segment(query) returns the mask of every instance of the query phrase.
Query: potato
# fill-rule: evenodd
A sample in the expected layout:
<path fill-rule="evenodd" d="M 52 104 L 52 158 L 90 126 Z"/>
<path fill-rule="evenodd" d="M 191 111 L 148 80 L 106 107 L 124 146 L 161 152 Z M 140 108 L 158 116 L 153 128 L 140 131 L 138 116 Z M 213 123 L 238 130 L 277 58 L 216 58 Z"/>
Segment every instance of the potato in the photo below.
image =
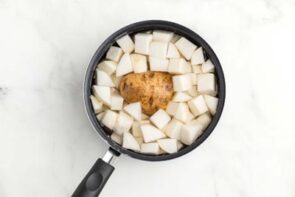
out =
<path fill-rule="evenodd" d="M 134 45 L 133 41 L 128 34 L 120 38 L 116 41 L 117 43 L 122 49 L 125 53 L 131 53 L 134 49 Z"/>
<path fill-rule="evenodd" d="M 92 105 L 92 106 L 94 110 L 95 114 L 97 114 L 103 111 L 103 103 L 97 100 L 97 98 L 95 96 L 91 95 L 90 98 Z"/>
<path fill-rule="evenodd" d="M 197 46 L 185 38 L 183 37 L 181 37 L 175 44 L 178 49 L 183 56 L 184 56 L 186 60 L 190 60 L 192 55 L 194 51 L 197 47 Z"/>
<path fill-rule="evenodd" d="M 140 151 L 140 147 L 137 141 L 134 137 L 133 135 L 128 132 L 124 132 L 126 133 L 123 133 L 123 142 L 122 146 L 127 149 L 130 149 L 136 151 Z"/>
<path fill-rule="evenodd" d="M 111 46 L 106 55 L 106 59 L 113 60 L 111 61 L 119 62 L 120 59 L 123 54 L 123 50 L 121 48 L 113 46 Z"/>
<path fill-rule="evenodd" d="M 170 121 L 165 129 L 165 134 L 171 138 L 174 139 L 180 140 L 181 134 L 181 130 L 183 123 L 178 120 L 174 118 Z"/>
<path fill-rule="evenodd" d="M 163 129 L 168 123 L 171 119 L 171 117 L 162 109 L 160 109 L 150 117 L 151 122 L 157 127 L 160 129 Z"/>
<path fill-rule="evenodd" d="M 167 72 L 168 70 L 168 66 L 169 62 L 168 59 L 162 59 L 153 57 L 149 57 L 150 69 L 152 71 L 156 71 Z"/>
<path fill-rule="evenodd" d="M 208 111 L 208 109 L 205 101 L 203 96 L 201 95 L 198 96 L 194 98 L 190 101 L 188 103 L 190 109 L 194 115 L 195 116 L 197 116 L 204 113 Z"/>
<path fill-rule="evenodd" d="M 201 46 L 200 48 L 199 48 L 193 52 L 191 60 L 191 64 L 194 65 L 203 64 L 205 61 L 203 53 L 203 50 Z"/>
<path fill-rule="evenodd" d="M 215 68 L 215 67 L 211 61 L 212 60 L 208 60 L 202 64 L 202 72 L 205 73 L 214 72 Z"/>
<path fill-rule="evenodd" d="M 146 154 L 153 154 L 158 155 L 160 152 L 160 148 L 158 144 L 159 143 L 143 143 L 141 144 L 141 148 L 140 152 Z"/>
<path fill-rule="evenodd" d="M 177 48 L 176 47 L 173 43 L 169 43 L 168 46 L 167 54 L 166 57 L 169 58 L 180 58 L 180 55 Z"/>
<path fill-rule="evenodd" d="M 128 53 L 125 53 L 122 57 L 120 61 L 117 66 L 116 71 L 116 77 L 119 77 L 129 73 L 133 71 L 133 69 L 130 56 Z"/>
<path fill-rule="evenodd" d="M 132 64 L 134 72 L 135 73 L 142 73 L 147 71 L 148 69 L 147 60 L 146 56 L 139 54 L 132 54 L 130 55 Z"/>
<path fill-rule="evenodd" d="M 111 78 L 108 74 L 103 71 L 96 69 L 96 85 L 100 86 L 115 87 L 115 85 L 112 80 Z"/>
<path fill-rule="evenodd" d="M 124 110 L 129 114 L 136 120 L 138 121 L 141 120 L 141 114 L 142 114 L 140 102 L 137 102 L 129 104 L 128 105 L 124 107 Z"/>
<path fill-rule="evenodd" d="M 185 91 L 189 90 L 192 86 L 192 82 L 190 76 L 188 75 L 176 75 L 178 76 L 174 76 L 172 77 L 173 83 L 173 87 L 174 91 L 178 92 L 181 91 Z"/>
<path fill-rule="evenodd" d="M 97 69 L 103 71 L 109 75 L 111 75 L 115 72 L 117 65 L 117 63 L 113 61 L 109 61 L 107 60 L 105 61 L 104 61 L 100 63 L 97 65 Z"/>
<path fill-rule="evenodd" d="M 97 98 L 105 104 L 109 106 L 110 106 L 111 102 L 111 91 L 110 87 L 102 86 L 100 86 L 94 85 L 92 89 L 93 89 L 93 93 L 95 96 Z"/>
<path fill-rule="evenodd" d="M 177 152 L 178 148 L 177 147 L 177 140 L 175 139 L 159 139 L 161 140 L 157 140 L 157 144 L 158 143 L 160 148 L 166 152 L 170 154 Z"/>
<path fill-rule="evenodd" d="M 133 119 L 128 115 L 122 111 L 121 110 L 118 116 L 115 124 L 113 130 L 115 132 L 119 135 L 121 135 L 125 132 L 129 132 L 129 131 L 131 128 L 133 123 Z"/>
<path fill-rule="evenodd" d="M 143 54 L 144 55 L 148 55 L 149 53 L 150 44 L 152 40 L 153 36 L 151 34 L 143 33 L 137 33 L 135 36 L 135 53 Z"/>
<path fill-rule="evenodd" d="M 142 126 L 141 124 L 141 129 L 143 137 L 145 143 L 147 143 L 163 138 L 165 138 L 165 134 L 160 130 L 153 126 L 149 124 L 143 124 Z"/>
<path fill-rule="evenodd" d="M 209 110 L 212 115 L 214 115 L 216 112 L 217 107 L 218 103 L 218 98 L 208 95 L 204 95 L 205 101 Z"/>
<path fill-rule="evenodd" d="M 168 42 L 173 38 L 174 34 L 175 33 L 167 31 L 159 30 L 154 30 L 153 33 L 153 41 L 157 41 Z"/>
<path fill-rule="evenodd" d="M 201 73 L 203 74 L 198 74 L 197 78 L 198 86 L 197 84 L 198 89 L 198 93 L 199 92 L 202 94 L 207 94 L 213 96 L 215 96 L 217 92 L 216 87 L 216 79 L 214 74 L 210 73 Z"/>
<path fill-rule="evenodd" d="M 109 128 L 111 131 L 114 128 L 118 115 L 116 112 L 110 110 L 106 110 L 106 111 L 102 119 L 102 124 Z"/>

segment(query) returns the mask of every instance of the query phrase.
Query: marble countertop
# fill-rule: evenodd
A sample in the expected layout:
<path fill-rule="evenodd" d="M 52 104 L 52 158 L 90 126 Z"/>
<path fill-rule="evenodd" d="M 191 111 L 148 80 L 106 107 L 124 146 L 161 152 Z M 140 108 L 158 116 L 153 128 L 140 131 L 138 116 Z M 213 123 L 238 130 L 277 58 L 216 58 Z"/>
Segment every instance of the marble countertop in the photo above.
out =
<path fill-rule="evenodd" d="M 96 0 L 85 1 L 79 0 L 56 0 L 48 1 L 26 0 L 0 0 L 0 166 L 0 197 L 59 197 L 70 196 L 82 178 L 98 157 L 103 155 L 107 147 L 92 128 L 84 110 L 82 96 L 82 85 L 85 71 L 92 55 L 100 44 L 107 36 L 123 26 L 140 20 L 155 19 L 170 20 L 187 26 L 203 37 L 214 49 L 223 66 L 227 87 L 227 97 L 224 112 L 220 121 L 214 132 L 202 145 L 192 152 L 178 159 L 162 162 L 145 162 L 122 156 L 115 163 L 116 170 L 100 196 L 163 196 L 176 197 L 180 196 L 221 197 L 295 197 L 295 132 L 294 128 L 295 94 L 294 60 L 295 32 L 295 0 L 182 0 L 158 0 L 142 1 L 130 0 L 120 1 L 110 0 L 106 1 Z"/>

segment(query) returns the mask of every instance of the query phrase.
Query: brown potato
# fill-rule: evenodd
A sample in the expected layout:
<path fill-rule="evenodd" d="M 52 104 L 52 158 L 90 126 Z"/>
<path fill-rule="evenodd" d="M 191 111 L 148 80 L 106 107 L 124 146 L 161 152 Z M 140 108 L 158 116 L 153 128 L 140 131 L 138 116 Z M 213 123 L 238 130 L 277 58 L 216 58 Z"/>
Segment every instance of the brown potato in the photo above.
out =
<path fill-rule="evenodd" d="M 131 103 L 140 101 L 143 113 L 148 114 L 146 115 L 151 115 L 156 112 L 159 108 L 166 109 L 168 102 L 172 99 L 173 93 L 173 88 L 172 77 L 169 73 L 157 72 L 149 72 L 151 71 L 143 73 L 132 73 L 124 76 L 120 83 L 120 93 L 126 102 Z"/>

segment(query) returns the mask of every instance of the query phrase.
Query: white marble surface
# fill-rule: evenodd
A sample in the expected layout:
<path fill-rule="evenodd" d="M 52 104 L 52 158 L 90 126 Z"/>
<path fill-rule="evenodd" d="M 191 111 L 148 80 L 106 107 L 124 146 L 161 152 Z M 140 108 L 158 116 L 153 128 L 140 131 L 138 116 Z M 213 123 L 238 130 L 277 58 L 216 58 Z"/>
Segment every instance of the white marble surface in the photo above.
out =
<path fill-rule="evenodd" d="M 136 21 L 150 19 L 163 19 L 175 21 L 192 29 L 206 39 L 216 52 L 223 66 L 227 84 L 227 99 L 223 115 L 216 129 L 206 142 L 193 152 L 175 160 L 154 163 L 135 160 L 125 156 L 120 157 L 115 164 L 116 170 L 100 196 L 163 196 L 176 197 L 180 196 L 221 197 L 295 197 L 295 132 L 294 128 L 295 94 L 294 60 L 295 32 L 295 0 L 182 0 L 155 0 L 145 1 L 127 0 L 121 1 L 109 0 L 105 1 L 97 0 L 84 1 L 80 0 L 52 0 L 48 1 L 32 0 L 0 0 L 0 167 L 0 197 L 57 197 L 70 196 L 81 179 L 99 156 L 103 155 L 107 147 L 92 129 L 84 111 L 82 97 L 82 84 L 86 68 L 92 55 L 101 42 L 110 34 L 123 26 Z"/>

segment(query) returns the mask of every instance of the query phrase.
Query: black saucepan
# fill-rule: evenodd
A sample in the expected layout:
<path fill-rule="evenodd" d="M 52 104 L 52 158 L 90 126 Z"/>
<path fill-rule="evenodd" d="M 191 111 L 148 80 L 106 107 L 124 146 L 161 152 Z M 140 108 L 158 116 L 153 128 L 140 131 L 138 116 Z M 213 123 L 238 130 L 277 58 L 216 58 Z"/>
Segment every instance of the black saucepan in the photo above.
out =
<path fill-rule="evenodd" d="M 114 169 L 114 167 L 110 164 L 113 157 L 122 154 L 128 155 L 134 158 L 149 161 L 162 161 L 177 158 L 191 151 L 200 145 L 211 133 L 215 127 L 222 113 L 225 99 L 225 80 L 221 65 L 217 57 L 211 47 L 197 34 L 191 30 L 181 25 L 167 21 L 155 20 L 151 20 L 149 21 L 144 21 L 131 24 L 119 30 L 106 39 L 97 50 L 91 60 L 86 73 L 84 88 L 84 99 L 87 112 L 90 120 L 97 133 L 99 134 L 110 147 L 105 156 L 101 159 L 99 158 L 79 185 L 72 196 L 75 197 L 95 197 L 99 195 L 104 186 Z M 97 64 L 104 58 L 107 51 L 112 45 L 115 45 L 115 41 L 126 34 L 132 35 L 138 32 L 156 30 L 165 30 L 173 32 L 186 38 L 198 46 L 202 46 L 205 52 L 205 57 L 210 58 L 215 67 L 218 86 L 218 94 L 219 100 L 216 113 L 211 122 L 200 137 L 192 144 L 183 148 L 177 152 L 173 154 L 160 155 L 156 156 L 138 153 L 124 148 L 111 140 L 109 133 L 110 133 L 109 129 L 100 124 L 96 117 L 89 98 L 91 94 L 91 88 Z"/>

